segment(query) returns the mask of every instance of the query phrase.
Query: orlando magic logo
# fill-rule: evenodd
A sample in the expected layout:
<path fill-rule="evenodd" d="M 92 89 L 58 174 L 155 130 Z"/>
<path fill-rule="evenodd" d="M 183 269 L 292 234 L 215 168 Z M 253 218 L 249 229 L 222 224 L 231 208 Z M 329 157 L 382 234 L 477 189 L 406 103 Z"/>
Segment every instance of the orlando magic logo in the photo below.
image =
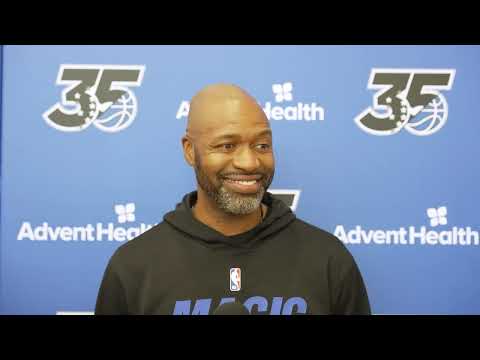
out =
<path fill-rule="evenodd" d="M 42 115 L 48 124 L 58 130 L 68 132 L 82 131 L 92 124 L 99 129 L 106 132 L 118 132 L 128 127 L 135 119 L 137 112 L 137 101 L 135 95 L 128 87 L 137 87 L 141 85 L 145 67 L 133 65 L 124 66 L 112 65 L 61 65 L 57 77 L 57 85 L 69 86 L 62 93 L 62 101 L 54 105 Z"/>
<path fill-rule="evenodd" d="M 360 128 L 368 133 L 375 135 L 390 135 L 395 134 L 404 129 L 414 135 L 421 136 L 430 135 L 438 131 L 445 125 L 448 115 L 448 106 L 445 96 L 438 90 L 450 90 L 454 79 L 455 70 L 451 69 L 442 70 L 430 69 L 372 69 L 367 89 L 379 90 L 374 96 L 373 106 L 366 109 L 356 117 L 355 121 Z"/>

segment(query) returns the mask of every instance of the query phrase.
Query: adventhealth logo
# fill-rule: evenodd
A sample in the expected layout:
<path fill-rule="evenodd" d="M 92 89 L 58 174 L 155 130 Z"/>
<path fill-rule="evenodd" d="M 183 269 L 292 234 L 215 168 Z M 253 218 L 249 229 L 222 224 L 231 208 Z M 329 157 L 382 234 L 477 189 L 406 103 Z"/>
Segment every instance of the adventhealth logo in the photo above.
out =
<path fill-rule="evenodd" d="M 115 211 L 118 216 L 118 222 L 121 223 L 130 222 L 134 222 L 135 220 L 135 204 L 133 203 L 129 203 L 124 205 L 120 204 L 114 207 Z"/>
<path fill-rule="evenodd" d="M 275 102 L 292 101 L 293 99 L 292 92 L 293 88 L 293 84 L 291 82 L 287 82 L 283 84 L 276 84 L 272 85 L 272 89 L 274 94 L 275 94 Z"/>
<path fill-rule="evenodd" d="M 274 84 L 272 85 L 272 89 L 277 104 L 273 104 L 270 102 L 266 102 L 263 108 L 266 115 L 269 120 L 293 120 L 297 121 L 300 120 L 307 121 L 324 120 L 324 109 L 315 102 L 309 103 L 297 102 L 299 103 L 290 103 L 293 99 L 293 82 L 284 82 L 286 83 Z"/>
<path fill-rule="evenodd" d="M 308 103 L 304 102 L 293 103 L 294 95 L 294 82 L 274 83 L 271 88 L 272 90 L 275 102 L 267 101 L 264 105 L 260 104 L 268 119 L 278 121 L 282 120 L 293 121 L 311 121 L 324 120 L 325 109 L 315 102 Z M 188 117 L 189 108 L 190 106 L 189 101 L 184 100 L 181 103 L 177 111 L 176 118 L 180 119 Z"/>
<path fill-rule="evenodd" d="M 21 225 L 17 235 L 17 240 L 46 241 L 64 241 L 66 242 L 75 241 L 91 242 L 96 241 L 116 241 L 121 242 L 131 240 L 154 226 L 149 224 L 141 223 L 136 226 L 120 226 L 112 222 L 106 224 L 99 222 L 95 224 L 88 224 L 80 226 L 63 225 L 59 226 L 50 224 L 46 221 L 41 224 L 33 224 L 25 220 Z M 135 203 L 128 203 L 126 204 L 117 204 L 113 207 L 116 215 L 118 224 L 134 223 L 136 219 L 135 214 Z"/>
<path fill-rule="evenodd" d="M 437 208 L 431 208 L 427 209 L 427 214 L 430 219 L 430 224 L 433 228 L 439 225 L 447 225 L 447 208 L 444 206 Z"/>
<path fill-rule="evenodd" d="M 382 229 L 365 229 L 358 225 L 353 229 L 347 229 L 342 225 L 337 225 L 333 234 L 346 244 L 361 244 L 384 245 L 442 245 L 459 246 L 480 245 L 480 239 L 479 232 L 474 230 L 470 227 L 459 227 L 455 226 L 450 229 L 436 230 L 429 230 L 426 225 L 419 228 L 414 226 L 404 227 L 397 229 L 386 230 Z M 428 208 L 426 212 L 429 223 L 432 228 L 442 227 L 447 225 L 447 206 L 443 206 L 436 208 Z"/>

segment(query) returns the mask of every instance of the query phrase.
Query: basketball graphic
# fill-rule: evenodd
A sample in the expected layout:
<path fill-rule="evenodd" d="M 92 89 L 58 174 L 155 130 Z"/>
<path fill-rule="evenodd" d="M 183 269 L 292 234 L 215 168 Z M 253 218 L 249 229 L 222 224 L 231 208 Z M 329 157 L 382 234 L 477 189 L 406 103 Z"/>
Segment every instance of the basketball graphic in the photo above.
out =
<path fill-rule="evenodd" d="M 429 104 L 423 108 L 419 114 L 411 118 L 409 122 L 406 124 L 405 129 L 412 134 L 419 136 L 425 136 L 430 135 L 438 131 L 445 125 L 448 115 L 448 104 L 445 98 L 442 94 L 438 93 L 434 99 Z"/>
<path fill-rule="evenodd" d="M 107 108 L 105 112 L 100 114 L 94 124 L 98 128 L 106 132 L 117 132 L 124 129 L 130 125 L 135 118 L 137 111 L 137 101 L 135 95 L 128 88 L 123 95 L 113 104 Z"/>

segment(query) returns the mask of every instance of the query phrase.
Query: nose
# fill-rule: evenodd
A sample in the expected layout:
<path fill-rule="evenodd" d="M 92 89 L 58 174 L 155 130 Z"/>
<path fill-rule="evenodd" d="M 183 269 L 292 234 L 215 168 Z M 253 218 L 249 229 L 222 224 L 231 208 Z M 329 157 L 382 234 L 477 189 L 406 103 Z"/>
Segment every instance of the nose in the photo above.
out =
<path fill-rule="evenodd" d="M 260 167 L 260 162 L 255 151 L 248 146 L 243 146 L 245 147 L 238 148 L 234 155 L 233 160 L 233 166 L 238 169 L 240 169 L 246 172 L 252 172 Z"/>

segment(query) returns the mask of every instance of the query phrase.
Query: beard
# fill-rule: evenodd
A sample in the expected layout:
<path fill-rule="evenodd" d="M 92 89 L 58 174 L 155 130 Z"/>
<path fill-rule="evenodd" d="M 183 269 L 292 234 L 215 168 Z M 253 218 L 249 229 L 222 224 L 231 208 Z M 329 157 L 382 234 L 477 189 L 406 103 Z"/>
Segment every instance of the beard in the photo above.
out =
<path fill-rule="evenodd" d="M 201 189 L 214 201 L 218 208 L 229 214 L 236 215 L 244 215 L 249 214 L 258 209 L 265 193 L 273 180 L 274 170 L 270 171 L 261 168 L 253 173 L 232 172 L 221 174 L 216 174 L 217 181 L 220 185 L 216 186 L 209 178 L 203 170 L 200 159 L 196 158 L 195 171 L 197 182 Z M 260 184 L 260 188 L 258 192 L 253 194 L 241 194 L 228 190 L 223 183 L 225 178 L 232 175 L 261 175 Z"/>

